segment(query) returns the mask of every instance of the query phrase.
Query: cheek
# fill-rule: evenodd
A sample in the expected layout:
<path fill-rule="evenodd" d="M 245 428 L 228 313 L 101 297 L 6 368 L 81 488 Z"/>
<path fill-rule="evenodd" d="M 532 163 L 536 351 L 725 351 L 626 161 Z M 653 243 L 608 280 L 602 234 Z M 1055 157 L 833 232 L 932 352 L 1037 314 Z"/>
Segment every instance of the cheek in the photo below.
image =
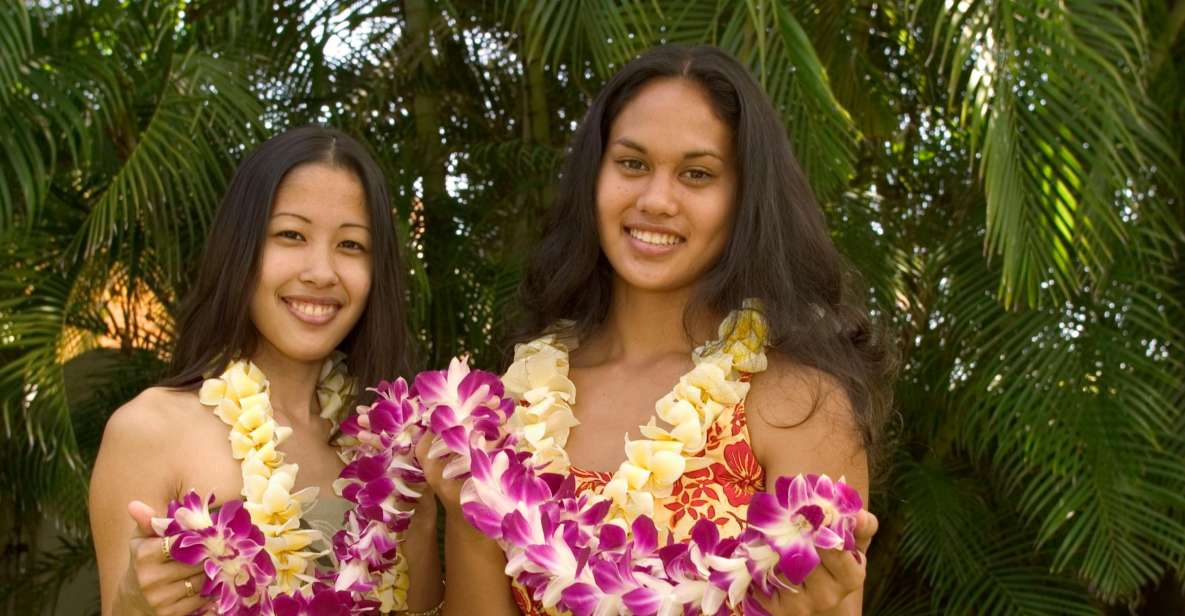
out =
<path fill-rule="evenodd" d="M 731 236 L 734 223 L 735 211 L 735 203 L 730 192 L 723 193 L 715 206 L 704 211 L 701 221 L 701 228 L 709 231 L 709 242 L 714 252 L 721 251 Z"/>
<path fill-rule="evenodd" d="M 265 245 L 261 251 L 258 266 L 258 271 L 255 290 L 252 295 L 254 301 L 262 301 L 266 300 L 275 293 L 276 289 L 290 274 L 285 270 L 290 268 L 291 261 L 283 258 L 280 252 L 271 247 Z"/>
<path fill-rule="evenodd" d="M 352 304 L 360 309 L 365 306 L 373 283 L 373 267 L 370 259 L 359 259 L 357 263 L 352 263 L 341 272 L 342 277 Z"/>

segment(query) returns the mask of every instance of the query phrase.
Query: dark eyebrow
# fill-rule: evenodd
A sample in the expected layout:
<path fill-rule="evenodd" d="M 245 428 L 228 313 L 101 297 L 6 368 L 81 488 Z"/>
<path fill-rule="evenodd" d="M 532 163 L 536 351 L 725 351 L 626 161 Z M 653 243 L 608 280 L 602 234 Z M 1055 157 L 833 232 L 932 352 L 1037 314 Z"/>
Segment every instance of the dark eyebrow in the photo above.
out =
<path fill-rule="evenodd" d="M 312 220 L 301 215 L 289 212 L 278 212 L 273 214 L 273 217 L 280 216 L 289 216 L 294 217 L 308 224 L 312 224 Z M 369 233 L 370 229 L 367 225 L 356 223 L 344 223 L 339 226 L 339 228 L 354 227 L 359 228 Z"/>
<path fill-rule="evenodd" d="M 686 160 L 703 157 L 712 157 L 724 162 L 724 157 L 719 153 L 713 150 L 708 149 L 706 150 L 695 150 L 689 151 L 684 154 L 683 159 Z M 627 138 L 622 137 L 616 140 L 615 143 L 643 154 L 647 153 L 646 149 L 641 145 Z"/>
<path fill-rule="evenodd" d="M 291 216 L 297 218 L 306 223 L 312 224 L 312 221 L 306 217 L 298 214 L 287 212 L 278 212 L 273 214 L 273 217 L 282 216 Z"/>

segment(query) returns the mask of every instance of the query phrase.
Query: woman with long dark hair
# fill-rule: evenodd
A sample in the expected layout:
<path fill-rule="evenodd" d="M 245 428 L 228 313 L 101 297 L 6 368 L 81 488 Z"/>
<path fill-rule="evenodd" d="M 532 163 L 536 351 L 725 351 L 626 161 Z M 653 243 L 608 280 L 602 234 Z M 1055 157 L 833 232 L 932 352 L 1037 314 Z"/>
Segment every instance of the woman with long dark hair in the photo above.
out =
<path fill-rule="evenodd" d="M 593 491 L 609 498 L 626 520 L 645 514 L 675 540 L 686 540 L 696 521 L 711 519 L 725 536 L 743 530 L 749 500 L 779 477 L 810 473 L 842 477 L 867 500 L 871 460 L 876 460 L 888 407 L 889 359 L 879 334 L 849 291 L 849 278 L 777 114 L 761 87 L 737 61 L 716 48 L 671 46 L 650 50 L 615 74 L 597 96 L 572 140 L 547 230 L 531 257 L 521 291 L 526 323 L 504 382 L 520 404 L 509 426 L 544 469 L 570 475 L 578 492 Z M 550 613 L 530 591 L 502 575 L 506 562 L 498 545 L 466 524 L 459 506 L 459 484 L 442 480 L 438 463 L 428 462 L 429 481 L 441 496 L 447 513 L 446 548 L 450 581 L 447 605 L 466 606 L 481 597 L 486 613 Z M 773 614 L 859 614 L 865 560 L 851 553 L 828 549 L 797 592 L 783 590 L 760 601 Z M 866 550 L 876 527 L 875 517 L 862 511 L 855 534 L 859 550 Z"/>
<path fill-rule="evenodd" d="M 342 467 L 334 441 L 340 418 L 367 394 L 354 387 L 407 373 L 414 362 L 407 328 L 403 274 L 385 179 L 362 144 L 335 130 L 312 126 L 286 131 L 256 148 L 241 164 L 213 221 L 196 281 L 177 325 L 177 341 L 168 378 L 118 409 L 107 425 L 91 482 L 90 512 L 99 565 L 103 614 L 187 614 L 204 608 L 210 599 L 199 595 L 204 573 L 171 559 L 169 542 L 155 535 L 148 521 L 189 490 L 216 497 L 216 504 L 242 497 L 258 526 L 263 524 L 279 590 L 291 591 L 308 582 L 316 560 L 325 559 L 333 532 L 341 524 L 348 502 L 334 496 L 332 485 Z M 428 495 L 414 517 L 404 549 L 411 587 L 394 585 L 384 602 L 417 610 L 438 606 L 440 571 L 436 548 L 434 499 Z"/>

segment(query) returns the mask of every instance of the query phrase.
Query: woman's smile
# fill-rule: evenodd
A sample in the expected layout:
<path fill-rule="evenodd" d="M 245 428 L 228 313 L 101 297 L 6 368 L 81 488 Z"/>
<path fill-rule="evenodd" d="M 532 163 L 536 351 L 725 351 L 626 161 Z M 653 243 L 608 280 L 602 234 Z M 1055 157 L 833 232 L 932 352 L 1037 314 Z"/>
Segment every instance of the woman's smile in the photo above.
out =
<path fill-rule="evenodd" d="M 336 316 L 342 306 L 340 302 L 330 298 L 320 298 L 288 296 L 280 298 L 291 312 L 299 321 L 314 325 L 321 325 L 329 322 Z"/>
<path fill-rule="evenodd" d="M 622 230 L 630 237 L 630 244 L 635 251 L 645 256 L 664 256 L 672 253 L 679 249 L 686 241 L 682 236 L 653 226 L 631 225 L 625 225 Z"/>

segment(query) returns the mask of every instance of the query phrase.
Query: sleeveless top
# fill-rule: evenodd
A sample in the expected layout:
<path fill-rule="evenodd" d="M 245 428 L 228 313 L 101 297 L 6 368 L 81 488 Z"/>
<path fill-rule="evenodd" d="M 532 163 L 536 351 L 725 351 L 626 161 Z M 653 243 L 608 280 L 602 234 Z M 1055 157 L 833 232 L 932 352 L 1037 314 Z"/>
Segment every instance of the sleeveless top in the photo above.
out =
<path fill-rule="evenodd" d="M 661 532 L 666 530 L 678 541 L 689 540 L 692 526 L 700 519 L 710 519 L 719 527 L 722 536 L 736 536 L 744 529 L 748 506 L 753 495 L 765 490 L 765 472 L 758 462 L 751 445 L 743 399 L 736 405 L 720 414 L 708 428 L 706 445 L 701 456 L 711 462 L 707 467 L 687 472 L 680 477 L 669 496 L 655 499 L 655 523 Z M 525 616 L 563 616 L 570 612 L 544 608 L 516 581 L 511 578 L 512 596 Z M 588 491 L 600 493 L 614 473 L 581 469 L 573 465 L 570 471 L 575 480 L 577 493 Z M 741 379 L 747 383 L 752 375 L 744 374 Z"/>

